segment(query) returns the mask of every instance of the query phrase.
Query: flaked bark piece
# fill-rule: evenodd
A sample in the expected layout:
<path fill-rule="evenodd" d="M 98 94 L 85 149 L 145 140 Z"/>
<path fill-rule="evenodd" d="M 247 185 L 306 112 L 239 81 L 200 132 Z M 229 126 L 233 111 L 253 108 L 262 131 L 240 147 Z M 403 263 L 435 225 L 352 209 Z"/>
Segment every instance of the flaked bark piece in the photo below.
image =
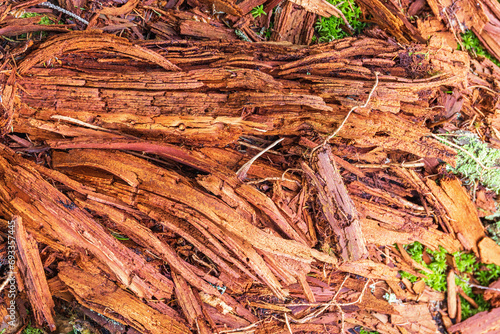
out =
<path fill-rule="evenodd" d="M 413 259 L 406 251 L 403 245 L 399 243 L 397 243 L 398 249 L 400 252 L 404 260 L 413 267 L 423 271 L 427 273 L 432 274 L 433 272 L 432 270 L 426 267 Z"/>
<path fill-rule="evenodd" d="M 482 263 L 490 264 L 494 264 L 500 266 L 500 247 L 495 241 L 488 237 L 484 237 L 478 244 L 478 246 L 480 257 Z"/>
<path fill-rule="evenodd" d="M 341 17 L 345 20 L 341 11 L 333 5 L 325 0 L 291 0 L 289 1 L 302 7 L 306 10 L 310 12 L 314 13 L 327 18 L 333 16 L 337 17 Z"/>
<path fill-rule="evenodd" d="M 401 9 L 392 2 L 384 2 L 377 0 L 360 0 L 358 3 L 362 9 L 373 16 L 373 20 L 383 29 L 393 36 L 401 43 L 409 44 L 411 41 L 425 43 L 425 41 L 415 27 L 411 24 L 403 13 Z"/>
<path fill-rule="evenodd" d="M 488 286 L 490 289 L 485 291 L 483 296 L 486 301 L 490 303 L 493 307 L 500 307 L 500 279 L 499 279 L 492 283 Z"/>
<path fill-rule="evenodd" d="M 48 280 L 48 283 L 50 291 L 53 297 L 56 297 L 65 301 L 69 303 L 73 302 L 75 298 L 74 297 L 69 291 L 68 287 L 56 276 Z"/>
<path fill-rule="evenodd" d="M 135 59 L 151 62 L 170 71 L 179 71 L 180 69 L 162 56 L 150 50 L 132 44 L 127 39 L 108 34 L 104 34 L 96 31 L 76 31 L 71 33 L 60 35 L 45 42 L 19 65 L 19 73 L 23 74 L 30 70 L 35 65 L 64 54 L 72 52 L 81 52 L 99 49 L 108 50 L 117 54 Z"/>
<path fill-rule="evenodd" d="M 359 216 L 352 200 L 348 194 L 342 179 L 334 161 L 330 156 L 331 152 L 328 146 L 318 152 L 316 165 L 317 170 L 317 174 L 308 166 L 304 162 L 302 165 L 303 169 L 311 180 L 317 189 L 323 212 L 338 238 L 342 259 L 345 261 L 356 261 L 365 258 L 368 253 L 361 227 Z"/>
<path fill-rule="evenodd" d="M 56 329 L 54 307 L 54 302 L 47 282 L 43 265 L 40 256 L 37 243 L 33 237 L 26 230 L 21 217 L 14 217 L 15 225 L 15 234 L 17 252 L 19 257 L 18 266 L 20 270 L 26 286 L 26 290 L 32 307 L 37 324 L 41 326 L 45 321 L 52 332 Z"/>
<path fill-rule="evenodd" d="M 294 44 L 301 45 L 309 45 L 314 34 L 314 24 L 316 20 L 314 9 L 322 10 L 319 8 L 313 8 L 307 5 L 307 1 L 295 0 L 293 1 L 286 1 L 284 5 L 278 13 L 275 12 L 274 24 L 270 39 L 272 41 L 288 41 Z M 319 5 L 328 11 L 333 5 L 324 0 L 318 0 L 314 1 L 309 1 L 309 4 L 314 3 Z M 294 4 L 302 5 L 304 8 L 299 8 Z M 331 16 L 332 14 L 326 14 L 321 16 L 327 17 Z M 338 16 L 336 11 L 333 15 Z"/>
<path fill-rule="evenodd" d="M 369 218 L 362 218 L 361 223 L 363 234 L 368 243 L 379 245 L 392 245 L 396 243 L 407 244 L 417 241 L 425 245 L 433 250 L 438 250 L 440 246 L 444 247 L 448 252 L 453 253 L 462 250 L 460 242 L 452 235 L 443 232 L 434 227 L 430 228 L 421 226 L 417 219 L 409 224 L 405 219 L 409 219 L 412 216 L 395 214 L 395 210 L 389 208 L 376 205 L 371 205 L 366 201 L 355 199 L 360 212 L 367 216 L 373 217 L 373 219 Z"/>
<path fill-rule="evenodd" d="M 203 334 L 208 334 L 212 333 L 206 321 L 205 316 L 203 313 L 201 305 L 197 304 L 197 299 L 194 294 L 191 288 L 183 277 L 184 276 L 173 270 L 172 275 L 175 287 L 175 293 L 184 314 L 189 323 L 192 328 L 196 328 L 198 333 Z"/>
<path fill-rule="evenodd" d="M 439 186 L 431 179 L 426 180 L 427 185 L 436 199 L 445 209 L 450 220 L 450 224 L 459 241 L 460 241 L 465 249 L 473 251 L 479 257 L 479 253 L 478 244 L 485 236 L 484 228 L 479 218 L 476 207 L 463 187 L 458 179 L 455 177 L 450 179 L 442 179 Z"/>
<path fill-rule="evenodd" d="M 448 328 L 449 333 L 458 334 L 474 334 L 497 333 L 500 331 L 500 308 L 496 308 L 490 311 L 484 311 L 477 314 L 469 318 L 462 322 L 456 324 Z"/>
<path fill-rule="evenodd" d="M 398 270 L 390 267 L 384 264 L 375 262 L 370 260 L 359 260 L 355 261 L 344 263 L 338 267 L 339 270 L 368 278 L 385 280 L 386 281 L 390 280 L 399 282 L 400 278 L 397 278 Z"/>
<path fill-rule="evenodd" d="M 271 199 L 254 187 L 242 183 L 241 186 L 235 189 L 236 193 L 254 205 L 260 210 L 267 214 L 289 238 L 305 245 L 310 245 L 310 241 L 295 224 L 291 223 L 282 213 Z"/>
<path fill-rule="evenodd" d="M 16 71 L 11 71 L 13 72 L 9 75 L 1 92 L 1 97 L 0 102 L 2 117 L 0 117 L 0 134 L 4 135 L 12 131 L 12 123 L 14 111 L 15 97 L 17 93 L 17 85 L 15 85 L 16 77 Z"/>
<path fill-rule="evenodd" d="M 231 15 L 238 16 L 242 16 L 243 14 L 242 10 L 236 3 L 236 2 L 229 0 L 198 0 L 201 2 L 206 4 L 218 11 L 220 11 Z"/>
<path fill-rule="evenodd" d="M 455 35 L 467 29 L 473 31 L 487 49 L 495 58 L 500 59 L 500 44 L 499 40 L 500 34 L 498 27 L 500 24 L 500 6 L 497 1 L 485 0 L 476 1 L 462 0 L 456 2 L 449 0 L 429 0 L 428 2 L 435 16 L 443 20 Z"/>
<path fill-rule="evenodd" d="M 60 262 L 58 266 L 59 272 L 58 276 L 70 289 L 71 293 L 75 296 L 79 303 L 114 320 L 137 329 L 140 333 L 157 334 L 169 333 L 176 334 L 186 334 L 191 333 L 187 326 L 153 309 L 145 304 L 138 298 L 126 292 L 107 279 L 101 272 L 91 273 L 82 270 L 66 262 Z"/>
<path fill-rule="evenodd" d="M 55 32 L 66 33 L 70 32 L 73 25 L 42 25 L 38 23 L 32 24 L 24 21 L 27 19 L 20 19 L 10 23 L 5 22 L 1 22 L 8 25 L 0 28 L 0 34 L 8 37 L 17 36 L 21 34 L 31 33 L 41 31 L 51 31 Z M 38 22 L 41 18 L 39 16 Z"/>
<path fill-rule="evenodd" d="M 124 15 L 131 12 L 140 2 L 140 0 L 128 0 L 125 4 L 119 7 L 105 7 L 97 11 L 99 14 L 97 15 L 108 15 L 115 16 Z"/>
<path fill-rule="evenodd" d="M 452 269 L 448 271 L 447 278 L 447 300 L 448 314 L 450 318 L 454 319 L 456 316 L 458 311 L 457 306 L 457 289 L 455 281 L 455 273 L 453 269 Z"/>
<path fill-rule="evenodd" d="M 197 38 L 215 40 L 213 39 L 237 40 L 238 38 L 233 29 L 230 29 L 226 27 L 215 27 L 211 24 L 207 22 L 201 22 L 193 20 L 182 20 L 179 25 L 179 34 L 183 36 L 188 36 Z M 160 32 L 162 32 L 160 22 L 158 22 L 153 25 L 160 34 L 161 35 L 165 35 Z"/>
<path fill-rule="evenodd" d="M 400 305 L 394 305 L 395 310 L 400 314 L 391 316 L 391 323 L 395 324 L 401 330 L 402 328 L 406 331 L 400 331 L 403 332 L 411 333 L 432 334 L 439 333 L 438 327 L 429 309 L 428 305 L 422 304 L 413 305 L 409 304 L 404 304 Z"/>
<path fill-rule="evenodd" d="M 175 206 L 174 210 L 169 213 L 181 216 L 190 221 L 191 224 L 200 230 L 210 231 L 213 235 L 239 258 L 240 258 L 256 273 L 254 274 L 246 268 L 239 268 L 257 282 L 263 282 L 280 298 L 284 298 L 288 293 L 283 289 L 280 283 L 263 259 L 251 245 L 247 242 L 230 233 L 226 229 L 222 228 L 210 220 L 201 218 L 198 214 L 187 214 L 173 203 L 170 206 Z M 144 208 L 140 205 L 138 205 L 140 209 L 145 211 L 153 218 L 163 223 L 170 218 L 164 218 L 164 214 L 158 210 L 150 208 Z M 253 322 L 254 316 L 249 312 L 238 311 L 238 313 Z M 152 205 L 161 206 L 167 205 L 165 203 L 152 201 Z M 229 303 L 233 308 L 238 308 L 238 305 Z M 225 294 L 220 298 L 225 298 Z"/>
<path fill-rule="evenodd" d="M 453 230 L 449 221 L 450 219 L 446 212 L 446 210 L 429 188 L 424 178 L 412 169 L 398 168 L 393 168 L 394 172 L 414 188 L 423 196 L 429 204 L 427 205 L 432 208 L 437 213 L 435 217 L 445 234 L 451 234 Z M 447 248 L 450 244 L 439 243 L 434 246 L 433 250 L 438 250 L 438 246 L 441 245 L 450 253 L 460 250 L 461 246 L 458 244 L 459 249 L 454 250 Z M 454 239 L 456 244 L 456 239 L 454 236 L 450 239 Z M 453 166 L 456 164 L 453 161 Z"/>

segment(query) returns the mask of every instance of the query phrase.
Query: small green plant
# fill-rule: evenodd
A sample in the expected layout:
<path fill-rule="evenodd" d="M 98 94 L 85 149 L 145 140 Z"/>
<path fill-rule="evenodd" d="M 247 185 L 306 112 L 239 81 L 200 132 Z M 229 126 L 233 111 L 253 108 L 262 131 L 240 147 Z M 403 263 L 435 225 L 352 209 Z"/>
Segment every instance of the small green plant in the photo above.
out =
<path fill-rule="evenodd" d="M 465 131 L 456 132 L 457 136 L 453 140 L 454 144 L 459 146 L 464 150 L 458 150 L 456 166 L 455 169 L 448 164 L 447 169 L 455 174 L 460 174 L 471 182 L 479 182 L 488 188 L 500 195 L 500 150 L 489 147 L 487 143 L 483 143 L 476 135 Z"/>
<path fill-rule="evenodd" d="M 111 235 L 116 239 L 121 241 L 125 241 L 130 240 L 129 238 L 120 234 L 116 232 L 111 232 Z"/>
<path fill-rule="evenodd" d="M 346 24 L 343 19 L 332 16 L 328 18 L 321 17 L 316 23 L 315 27 L 320 37 L 318 42 L 328 42 L 348 36 L 348 34 L 341 27 Z M 358 34 L 365 28 L 366 24 L 360 21 L 362 13 L 360 8 L 355 4 L 354 0 L 327 0 L 332 4 L 338 8 L 344 15 L 347 21 L 351 26 L 356 34 Z"/>
<path fill-rule="evenodd" d="M 385 293 L 383 296 L 384 299 L 390 304 L 402 304 L 402 301 L 398 299 L 396 295 L 393 293 Z"/>
<path fill-rule="evenodd" d="M 57 23 L 47 16 L 43 16 L 40 20 L 38 24 L 41 25 L 46 25 L 61 24 L 65 24 L 61 21 L 58 21 Z"/>
<path fill-rule="evenodd" d="M 486 265 L 479 262 L 474 254 L 469 254 L 461 252 L 457 252 L 452 254 L 455 260 L 457 269 L 460 273 L 455 279 L 455 283 L 469 296 L 478 304 L 478 308 L 474 309 L 466 300 L 461 297 L 461 303 L 462 307 L 461 311 L 462 319 L 465 319 L 477 313 L 490 309 L 490 305 L 484 301 L 482 295 L 477 295 L 472 292 L 472 288 L 469 282 L 469 277 L 473 277 L 483 286 L 487 286 L 493 281 L 500 277 L 500 266 L 489 264 Z M 444 248 L 440 247 L 439 251 L 425 250 L 433 261 L 427 265 L 423 260 L 423 254 L 424 248 L 422 244 L 417 242 L 405 246 L 407 253 L 416 261 L 433 271 L 433 275 L 420 271 L 428 277 L 424 281 L 428 286 L 437 291 L 445 292 L 447 288 L 446 276 L 448 267 L 446 261 L 447 252 Z M 412 282 L 418 281 L 418 277 L 402 271 L 400 276 L 408 278 Z"/>
<path fill-rule="evenodd" d="M 31 326 L 31 324 L 27 326 L 27 327 L 23 332 L 23 334 L 43 334 L 43 331 L 40 329 L 35 328 Z"/>
<path fill-rule="evenodd" d="M 21 18 L 29 18 L 39 16 L 43 15 L 42 14 L 30 12 L 24 12 L 21 16 Z"/>
<path fill-rule="evenodd" d="M 264 37 L 267 40 L 269 40 L 271 36 L 272 32 L 273 24 L 273 22 L 270 22 L 269 24 L 269 28 L 262 27 L 260 31 L 259 30 L 259 35 Z"/>
<path fill-rule="evenodd" d="M 359 332 L 359 334 L 379 334 L 379 332 L 375 331 L 369 331 L 363 328 L 361 328 Z"/>
<path fill-rule="evenodd" d="M 251 13 L 254 18 L 258 18 L 262 15 L 267 15 L 263 8 L 263 5 L 259 5 L 259 6 L 254 7 L 251 12 Z"/>
<path fill-rule="evenodd" d="M 500 245 L 500 221 L 497 221 L 493 223 L 488 225 L 486 229 L 490 235 L 493 240 L 499 245 Z M 493 218 L 491 219 L 496 219 L 500 213 L 500 210 L 496 210 L 498 211 L 494 215 L 486 217 L 487 219 L 491 217 Z"/>
<path fill-rule="evenodd" d="M 251 42 L 251 41 L 245 33 L 238 29 L 235 29 L 234 31 L 237 36 L 241 39 L 247 42 Z"/>
<path fill-rule="evenodd" d="M 469 30 L 461 35 L 462 39 L 462 43 L 464 47 L 465 51 L 471 52 L 474 56 L 480 56 L 485 57 L 489 59 L 498 66 L 500 66 L 500 62 L 495 58 L 488 53 L 472 30 Z M 459 49 L 461 48 L 459 45 Z"/>

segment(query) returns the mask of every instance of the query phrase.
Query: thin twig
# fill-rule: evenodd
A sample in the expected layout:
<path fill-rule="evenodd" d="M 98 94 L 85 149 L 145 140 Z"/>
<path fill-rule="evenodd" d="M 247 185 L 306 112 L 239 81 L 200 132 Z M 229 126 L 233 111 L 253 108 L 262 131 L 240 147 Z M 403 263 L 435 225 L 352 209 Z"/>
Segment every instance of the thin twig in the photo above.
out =
<path fill-rule="evenodd" d="M 237 143 L 243 146 L 244 146 L 255 149 L 260 151 L 263 150 L 261 147 L 247 143 L 246 143 L 242 141 L 238 141 Z M 283 155 L 283 154 L 277 151 L 272 150 L 268 150 L 268 153 L 271 153 L 277 155 Z"/>
<path fill-rule="evenodd" d="M 360 107 L 363 108 L 367 107 L 368 103 L 369 103 L 374 92 L 378 85 L 379 81 L 378 77 L 379 73 L 375 71 L 375 78 L 376 80 L 374 85 L 370 92 L 366 101 L 362 106 L 353 106 L 336 131 L 335 131 L 325 139 L 323 143 L 319 145 L 312 149 L 311 153 L 311 157 L 312 157 L 314 152 L 318 149 L 325 146 L 331 139 L 337 135 L 337 134 L 342 128 L 350 116 L 353 111 Z"/>
<path fill-rule="evenodd" d="M 246 182 L 246 184 L 256 184 L 268 181 L 282 181 L 293 182 L 300 186 L 300 183 L 296 180 L 294 180 L 282 177 L 267 177 L 267 178 Z"/>
<path fill-rule="evenodd" d="M 419 160 L 408 162 L 399 163 L 379 164 L 353 164 L 354 167 L 361 168 L 371 169 L 380 168 L 388 168 L 393 167 L 414 168 L 425 167 L 425 163 L 419 159 Z"/>
<path fill-rule="evenodd" d="M 101 131 L 126 137 L 135 139 L 139 139 L 138 138 L 132 135 L 122 133 L 118 131 L 112 130 L 97 126 L 91 124 L 68 116 L 57 115 L 53 115 L 52 114 L 51 119 L 55 119 L 60 121 L 64 121 L 92 129 L 94 130 Z"/>
<path fill-rule="evenodd" d="M 89 23 L 88 21 L 73 13 L 65 9 L 53 4 L 49 2 L 41 2 L 40 5 L 54 9 L 71 17 L 85 24 L 86 25 L 90 24 Z"/>
<path fill-rule="evenodd" d="M 256 184 L 268 181 L 282 181 L 295 182 L 298 186 L 302 185 L 297 180 L 293 180 L 291 179 L 285 178 L 286 173 L 289 171 L 295 171 L 304 172 L 300 169 L 292 168 L 288 168 L 288 169 L 284 171 L 281 177 L 282 178 L 276 177 L 269 177 L 257 180 L 246 182 L 246 184 Z"/>
<path fill-rule="evenodd" d="M 464 279 L 460 276 L 456 274 L 455 273 L 455 277 L 456 277 L 460 278 L 458 279 L 465 283 L 469 285 L 467 286 L 474 287 L 480 289 L 487 290 L 496 291 L 500 292 L 500 288 L 494 288 L 482 286 L 471 283 Z"/>
<path fill-rule="evenodd" d="M 287 313 L 284 313 L 285 321 L 287 328 L 290 334 L 293 334 L 288 318 Z"/>
<path fill-rule="evenodd" d="M 14 273 L 13 271 L 9 271 L 7 278 L 5 280 L 0 287 L 0 293 L 3 290 L 8 283 L 11 278 L 13 277 Z"/>
<path fill-rule="evenodd" d="M 482 88 L 491 92 L 495 94 L 500 95 L 500 92 L 497 92 L 493 90 L 492 89 L 482 85 L 472 85 L 474 86 L 470 86 L 465 89 L 480 88 Z"/>
<path fill-rule="evenodd" d="M 257 159 L 279 143 L 285 139 L 281 138 L 276 141 L 269 146 L 267 148 L 260 152 L 241 167 L 236 173 L 237 177 L 241 180 L 245 180 L 248 171 L 251 166 Z"/>
<path fill-rule="evenodd" d="M 68 116 L 56 115 L 52 115 L 51 118 L 54 119 L 66 121 L 70 123 L 72 123 L 85 127 L 96 130 L 98 130 L 106 132 L 110 132 L 112 131 L 98 126 L 96 126 Z"/>
<path fill-rule="evenodd" d="M 242 332 L 248 330 L 255 327 L 259 324 L 263 322 L 265 320 L 260 320 L 256 322 L 251 324 L 250 325 L 245 327 L 228 330 L 221 330 L 220 333 L 233 333 Z"/>
<path fill-rule="evenodd" d="M 299 323 L 304 323 L 318 316 L 335 303 L 336 303 L 335 300 L 338 296 L 342 290 L 343 286 L 349 277 L 349 273 L 344 279 L 337 292 L 334 296 L 331 301 L 325 304 L 319 309 L 311 313 L 303 318 L 299 320 L 295 321 Z"/>

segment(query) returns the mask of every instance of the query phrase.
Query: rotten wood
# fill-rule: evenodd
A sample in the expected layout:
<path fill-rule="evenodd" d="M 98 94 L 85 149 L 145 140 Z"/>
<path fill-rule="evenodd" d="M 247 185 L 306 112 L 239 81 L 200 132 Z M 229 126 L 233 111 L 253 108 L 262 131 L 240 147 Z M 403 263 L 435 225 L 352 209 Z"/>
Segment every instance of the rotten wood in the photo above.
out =
<path fill-rule="evenodd" d="M 493 332 L 498 331 L 500 327 L 500 308 L 496 308 L 490 311 L 484 311 L 477 314 L 469 318 L 462 322 L 456 324 L 452 326 L 448 329 L 450 333 L 471 334 L 475 334 Z"/>
<path fill-rule="evenodd" d="M 457 178 L 447 179 L 442 179 L 439 187 L 434 180 L 427 179 L 426 183 L 437 200 L 444 208 L 450 218 L 450 224 L 459 241 L 460 241 L 465 249 L 471 250 L 479 257 L 478 242 L 485 237 L 484 228 L 478 216 L 477 211 L 469 196 Z"/>
<path fill-rule="evenodd" d="M 107 279 L 98 271 L 95 273 L 90 273 L 70 264 L 64 262 L 60 262 L 58 276 L 68 287 L 79 303 L 125 325 L 131 326 L 142 333 L 159 333 L 163 331 L 168 331 L 169 333 L 184 334 L 190 333 L 187 326 L 157 311 L 146 305 L 138 298 L 117 287 L 115 283 Z M 149 321 L 144 321 L 143 316 L 147 316 Z"/>
<path fill-rule="evenodd" d="M 47 324 L 51 331 L 55 331 L 56 327 L 54 317 L 54 304 L 45 275 L 37 244 L 35 240 L 26 230 L 21 217 L 14 217 L 13 220 L 15 223 L 15 236 L 17 252 L 19 259 L 17 263 L 26 286 L 29 299 L 34 311 L 36 320 L 38 325 Z"/>
<path fill-rule="evenodd" d="M 28 235 L 50 247 L 47 267 L 63 255 L 70 260 L 59 262 L 59 275 L 50 281 L 52 295 L 66 301 L 77 300 L 80 304 L 144 333 L 186 333 L 191 329 L 203 333 L 254 326 L 256 332 L 322 331 L 341 332 L 361 325 L 387 333 L 434 333 L 438 329 L 426 304 L 431 300 L 444 301 L 444 294 L 432 292 L 420 281 L 403 289 L 397 272 L 402 269 L 424 279 L 419 267 L 400 246 L 417 240 L 433 250 L 441 246 L 451 252 L 472 248 L 485 262 L 498 263 L 498 252 L 481 230 L 477 210 L 458 180 L 441 180 L 439 185 L 424 172 L 404 164 L 405 158 L 454 162 L 455 151 L 431 137 L 425 122 L 431 118 L 435 129 L 446 113 L 433 106 L 443 101 L 445 112 L 463 107 L 473 111 L 473 103 L 444 98 L 443 89 L 463 90 L 471 81 L 468 55 L 436 44 L 405 46 L 374 38 L 352 38 L 309 47 L 280 43 L 245 43 L 237 41 L 235 33 L 205 11 L 222 10 L 237 17 L 230 19 L 253 40 L 259 40 L 249 27 L 252 7 L 265 3 L 247 0 L 237 5 L 226 1 L 187 1 L 201 8 L 187 11 L 159 9 L 162 16 L 146 24 L 160 39 L 137 42 L 91 30 L 57 36 L 27 52 L 19 63 L 19 75 L 12 69 L 2 72 L 2 129 L 15 150 L 45 161 L 50 168 L 26 160 L 2 145 L 0 156 L 0 210 L 23 217 Z M 288 1 L 276 17 L 273 39 L 309 45 L 315 16 Z M 393 2 L 369 7 L 376 20 L 387 19 L 387 27 L 400 41 L 423 40 Z M 121 7 L 102 10 L 113 23 L 107 30 L 125 27 L 138 31 L 129 21 L 111 16 L 156 8 L 130 1 Z M 272 136 L 284 138 L 281 146 L 250 166 L 247 184 L 237 178 L 234 172 L 267 144 L 275 140 Z M 338 129 L 338 134 L 294 175 L 284 168 L 296 167 L 320 142 Z M 389 288 L 403 304 L 391 305 L 382 296 Z M 177 303 L 185 317 L 169 307 L 174 287 Z M 349 111 L 364 104 L 379 71 L 377 89 L 365 106 Z M 281 320 L 257 323 L 268 311 Z M 110 234 L 118 232 L 131 239 L 121 243 Z M 308 9 L 327 2 L 300 2 Z M 497 80 L 487 72 L 478 82 Z M 482 110 L 492 107 L 476 96 Z M 276 1 L 268 1 L 265 8 L 276 6 Z M 299 304 L 282 303 L 290 297 Z M 182 2 L 169 1 L 168 9 Z M 345 262 L 338 265 L 335 253 Z M 451 300 L 448 315 L 453 318 Z"/>
<path fill-rule="evenodd" d="M 307 164 L 303 163 L 302 167 L 304 171 L 312 181 L 318 192 L 320 200 L 322 204 L 322 209 L 338 239 L 340 249 L 343 261 L 356 261 L 365 258 L 367 254 L 365 242 L 361 228 L 359 217 L 353 202 L 347 191 L 334 161 L 330 156 L 331 152 L 327 146 L 318 152 L 317 159 L 317 172 L 314 172 Z"/>

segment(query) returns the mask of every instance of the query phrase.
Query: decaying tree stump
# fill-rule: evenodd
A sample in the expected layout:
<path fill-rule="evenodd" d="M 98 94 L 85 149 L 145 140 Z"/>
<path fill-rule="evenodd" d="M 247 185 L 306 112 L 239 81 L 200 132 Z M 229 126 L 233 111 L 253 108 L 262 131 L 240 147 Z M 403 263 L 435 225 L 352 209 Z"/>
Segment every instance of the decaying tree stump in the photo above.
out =
<path fill-rule="evenodd" d="M 312 47 L 277 44 L 186 40 L 137 43 L 95 31 L 65 33 L 40 45 L 3 76 L 1 130 L 13 145 L 0 147 L 0 210 L 23 218 L 26 253 L 36 251 L 31 238 L 67 259 L 57 264 L 58 274 L 49 280 L 50 293 L 56 298 L 71 300 L 143 333 L 186 333 L 194 328 L 204 333 L 249 326 L 260 320 L 251 307 L 290 314 L 292 330 L 339 332 L 361 324 L 395 334 L 403 327 L 411 333 L 437 331 L 429 311 L 419 305 L 392 305 L 381 297 L 387 289 L 408 300 L 444 300 L 444 296 L 422 288 L 403 290 L 399 287 L 398 268 L 416 274 L 421 267 L 392 245 L 420 241 L 432 250 L 442 246 L 451 252 L 469 248 L 480 255 L 484 232 L 467 227 L 452 214 L 472 205 L 466 194 L 454 203 L 439 197 L 457 184 L 454 180 L 437 183 L 405 167 L 398 159 L 439 159 L 454 165 L 455 151 L 433 138 L 424 122 L 444 116 L 441 108 L 432 108 L 445 86 L 465 90 L 470 63 L 467 54 L 449 49 L 418 46 L 403 47 L 395 43 L 369 38 L 350 38 Z M 264 162 L 255 161 L 244 176 L 235 172 L 253 156 L 237 149 L 245 146 L 261 150 L 278 137 L 285 138 L 276 151 L 267 151 Z M 44 298 L 47 309 L 36 321 L 51 325 L 52 307 L 44 287 L 48 281 L 38 276 L 31 288 Z M 258 332 L 285 332 L 284 324 L 274 321 L 259 325 Z M 299 309 L 288 309 L 285 298 L 299 299 Z M 392 321 L 383 322 L 369 312 L 391 315 Z M 131 238 L 128 243 L 119 242 L 110 231 Z M 389 246 L 383 257 L 377 251 L 376 244 Z M 368 171 L 352 162 L 357 160 L 374 168 Z M 44 166 L 15 153 L 35 156 Z M 43 275 L 42 267 L 34 265 L 31 274 Z M 167 303 L 176 294 L 177 309 Z M 293 165 L 286 156 L 302 157 Z M 171 240 L 181 237 L 182 247 Z M 318 238 L 316 225 L 325 233 Z M 337 136 L 324 140 L 337 130 Z"/>

